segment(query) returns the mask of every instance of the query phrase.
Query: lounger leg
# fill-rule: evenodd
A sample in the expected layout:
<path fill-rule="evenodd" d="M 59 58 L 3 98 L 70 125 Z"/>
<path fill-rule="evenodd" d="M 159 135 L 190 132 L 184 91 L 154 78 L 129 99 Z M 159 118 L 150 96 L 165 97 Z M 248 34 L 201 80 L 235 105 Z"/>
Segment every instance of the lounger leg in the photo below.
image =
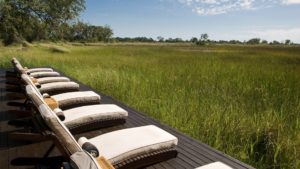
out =
<path fill-rule="evenodd" d="M 43 157 L 43 158 L 47 158 L 53 150 L 55 148 L 55 144 L 52 144 Z"/>
<path fill-rule="evenodd" d="M 29 105 L 29 101 L 27 98 L 23 103 L 19 102 L 8 102 L 7 105 L 10 106 L 18 107 L 28 109 L 30 109 L 31 106 Z"/>
<path fill-rule="evenodd" d="M 12 85 L 19 86 L 23 83 L 20 82 L 20 80 L 8 80 L 10 79 L 6 80 L 6 82 L 4 82 L 8 85 Z"/>
<path fill-rule="evenodd" d="M 4 97 L 8 100 L 21 100 L 26 99 L 26 96 L 22 93 L 6 93 Z"/>
<path fill-rule="evenodd" d="M 33 142 L 37 142 L 46 141 L 50 139 L 48 136 L 45 136 L 41 134 L 37 133 L 33 133 L 17 132 L 13 132 L 15 133 L 11 133 L 10 136 L 13 139 L 27 141 Z"/>
<path fill-rule="evenodd" d="M 55 157 L 44 158 L 34 157 L 23 157 L 17 158 L 12 160 L 11 163 L 14 166 L 37 166 L 37 168 L 60 168 L 65 160 L 62 156 L 57 156 Z"/>
<path fill-rule="evenodd" d="M 21 87 L 19 86 L 15 86 L 13 87 L 6 87 L 6 91 L 8 92 L 19 93 L 23 93 L 23 91 Z"/>
<path fill-rule="evenodd" d="M 31 111 L 23 110 L 8 110 L 7 112 L 14 115 L 16 117 L 22 118 L 23 117 L 28 117 L 33 113 Z"/>

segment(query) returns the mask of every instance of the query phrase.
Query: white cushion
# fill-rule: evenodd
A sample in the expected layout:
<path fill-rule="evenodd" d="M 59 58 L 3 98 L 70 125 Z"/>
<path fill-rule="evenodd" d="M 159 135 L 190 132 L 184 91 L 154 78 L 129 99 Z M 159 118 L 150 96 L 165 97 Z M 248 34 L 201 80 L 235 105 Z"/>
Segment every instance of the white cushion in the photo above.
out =
<path fill-rule="evenodd" d="M 39 84 L 51 83 L 54 82 L 69 82 L 70 80 L 69 78 L 63 77 L 45 77 L 41 78 L 38 78 L 37 81 Z"/>
<path fill-rule="evenodd" d="M 80 124 L 96 120 L 100 120 L 120 118 L 124 118 L 128 116 L 128 112 L 116 105 L 110 104 L 101 104 L 103 105 L 98 105 L 84 106 L 70 109 L 63 111 L 64 117 L 65 115 L 65 119 L 63 122 L 66 126 L 71 125 Z"/>
<path fill-rule="evenodd" d="M 31 75 L 30 76 L 35 78 L 48 77 L 59 76 L 61 75 L 57 72 L 34 72 L 29 74 Z"/>
<path fill-rule="evenodd" d="M 71 92 L 54 95 L 50 96 L 53 98 L 59 103 L 59 106 L 67 106 L 77 104 L 90 102 L 95 103 L 100 103 L 100 96 L 96 93 L 92 91 L 79 91 L 77 92 Z"/>
<path fill-rule="evenodd" d="M 53 69 L 49 68 L 32 68 L 25 71 L 28 73 L 39 72 L 53 72 Z"/>
<path fill-rule="evenodd" d="M 78 169 L 102 169 L 101 167 L 95 159 L 89 153 L 82 151 L 78 151 L 70 156 L 70 163 L 73 168 Z"/>
<path fill-rule="evenodd" d="M 60 90 L 64 91 L 62 90 L 68 90 L 72 89 L 77 90 L 79 89 L 79 84 L 78 84 L 74 82 L 52 82 L 54 83 L 50 83 L 42 84 L 40 88 L 39 89 L 40 92 L 43 93 L 47 93 L 53 91 Z"/>
<path fill-rule="evenodd" d="M 195 169 L 234 169 L 225 164 L 221 162 L 213 162 L 215 163 L 211 163 L 197 168 Z"/>
<path fill-rule="evenodd" d="M 139 127 L 133 128 L 120 130 L 108 133 L 92 138 L 88 140 L 91 144 L 95 145 L 99 151 L 100 155 L 103 156 L 113 164 L 145 153 L 155 152 L 154 151 L 166 148 L 172 148 L 176 146 L 178 141 L 176 137 L 165 131 L 153 125 Z M 82 146 L 84 142 L 79 139 L 78 143 Z"/>

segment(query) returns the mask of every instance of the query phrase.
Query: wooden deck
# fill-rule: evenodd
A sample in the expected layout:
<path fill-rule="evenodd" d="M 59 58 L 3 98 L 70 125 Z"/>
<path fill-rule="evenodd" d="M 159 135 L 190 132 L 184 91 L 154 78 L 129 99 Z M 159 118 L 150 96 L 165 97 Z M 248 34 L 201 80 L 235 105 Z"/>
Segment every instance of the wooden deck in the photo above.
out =
<path fill-rule="evenodd" d="M 205 144 L 193 139 L 178 131 L 165 125 L 160 124 L 159 122 L 144 114 L 136 111 L 133 109 L 117 101 L 112 98 L 101 93 L 102 103 L 109 103 L 116 104 L 128 111 L 129 116 L 125 124 L 100 130 L 90 132 L 79 135 L 76 135 L 76 137 L 84 136 L 88 138 L 104 133 L 119 129 L 140 126 L 152 124 L 164 129 L 177 137 L 179 141 L 177 149 L 179 151 L 177 158 L 172 159 L 149 167 L 149 169 L 172 168 L 193 168 L 217 161 L 220 161 L 229 165 L 237 169 L 251 169 L 254 168 L 241 162 Z M 22 142 L 18 142 L 9 138 L 9 132 L 20 130 L 21 129 L 7 124 L 8 121 L 16 118 L 13 114 L 7 112 L 10 110 L 19 108 L 18 107 L 8 106 L 7 103 L 11 101 L 15 101 L 22 102 L 22 94 L 11 92 L 14 86 L 6 84 L 7 79 L 5 76 L 6 69 L 0 69 L 0 158 L 0 164 L 1 168 L 35 168 L 28 166 L 23 167 L 10 165 L 10 161 L 18 157 L 42 157 L 52 143 L 47 142 L 32 144 Z M 80 83 L 81 85 L 81 90 L 92 90 L 91 88 Z M 50 154 L 54 156 L 60 154 L 56 149 Z"/>

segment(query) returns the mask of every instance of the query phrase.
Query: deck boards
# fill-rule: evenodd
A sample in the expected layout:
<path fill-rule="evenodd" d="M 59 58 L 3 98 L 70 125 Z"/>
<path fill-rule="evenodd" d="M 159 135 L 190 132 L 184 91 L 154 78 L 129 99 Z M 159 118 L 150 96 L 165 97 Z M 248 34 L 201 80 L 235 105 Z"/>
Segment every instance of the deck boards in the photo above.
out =
<path fill-rule="evenodd" d="M 187 168 L 193 168 L 217 161 L 221 161 L 236 169 L 251 169 L 254 168 L 241 162 L 221 152 L 216 150 L 211 147 L 192 138 L 172 128 L 162 124 L 156 120 L 127 106 L 120 102 L 100 92 L 103 104 L 107 103 L 116 104 L 128 111 L 129 115 L 125 124 L 117 126 L 85 133 L 74 136 L 77 138 L 84 136 L 88 138 L 119 129 L 127 128 L 152 124 L 164 129 L 177 137 L 179 141 L 178 148 L 178 157 L 173 159 L 156 164 L 146 168 L 153 169 L 163 169 L 176 168 L 180 169 Z M 19 156 L 30 156 L 41 157 L 43 153 L 45 153 L 50 144 L 49 142 L 45 142 L 36 144 L 28 144 L 14 141 L 9 138 L 8 133 L 15 130 L 19 130 L 19 128 L 15 128 L 6 124 L 9 119 L 14 119 L 15 117 L 6 111 L 16 108 L 11 106 L 7 106 L 7 101 L 16 101 L 21 102 L 20 95 L 15 95 L 7 89 L 12 87 L 4 83 L 6 82 L 5 74 L 6 69 L 0 69 L 0 142 L 0 166 L 6 168 L 22 168 L 19 166 L 14 166 L 10 165 L 10 161 Z M 81 86 L 81 90 L 92 90 L 91 88 L 77 81 Z M 56 150 L 50 154 L 52 155 L 56 155 L 60 153 Z M 10 93 L 8 97 L 8 93 Z"/>

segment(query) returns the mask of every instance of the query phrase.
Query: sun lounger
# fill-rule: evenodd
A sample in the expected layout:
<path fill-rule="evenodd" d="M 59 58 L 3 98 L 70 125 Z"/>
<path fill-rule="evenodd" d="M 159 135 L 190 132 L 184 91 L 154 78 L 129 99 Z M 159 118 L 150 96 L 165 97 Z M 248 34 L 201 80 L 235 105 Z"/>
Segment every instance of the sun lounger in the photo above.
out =
<path fill-rule="evenodd" d="M 12 61 L 15 71 L 19 73 L 18 75 L 21 76 L 22 74 L 26 74 L 30 76 L 35 82 L 36 83 L 43 84 L 55 82 L 69 82 L 70 80 L 70 79 L 65 77 L 61 77 L 59 73 L 58 72 L 54 72 L 53 69 L 49 68 L 35 68 L 31 69 L 23 68 L 23 67 L 19 62 L 19 61 L 14 58 L 13 59 Z"/>
<path fill-rule="evenodd" d="M 29 84 L 37 86 L 41 94 L 42 93 L 47 93 L 51 95 L 56 94 L 67 92 L 78 91 L 79 89 L 79 84 L 74 82 L 57 82 L 41 84 L 37 83 L 38 82 L 34 79 L 25 74 L 23 74 L 22 73 L 21 78 L 26 84 Z"/>
<path fill-rule="evenodd" d="M 110 104 L 103 104 L 84 106 L 68 109 L 63 111 L 57 107 L 50 104 L 49 107 L 54 110 L 55 113 L 59 116 L 62 121 L 68 128 L 70 130 L 74 133 L 79 133 L 85 131 L 107 127 L 117 125 L 124 123 L 126 118 L 128 116 L 128 112 L 116 105 Z M 32 101 L 35 101 L 38 99 L 46 104 L 49 104 L 34 88 L 33 86 L 29 85 L 26 88 L 26 92 L 28 96 Z M 39 97 L 34 100 L 33 95 Z"/>
<path fill-rule="evenodd" d="M 221 162 L 213 162 L 215 163 L 211 163 L 197 168 L 195 169 L 234 169 L 225 164 Z"/>
<path fill-rule="evenodd" d="M 25 69 L 16 58 L 13 58 L 12 61 L 13 66 L 17 69 L 16 72 L 17 70 L 20 74 L 21 73 L 20 71 L 23 71 L 27 73 L 42 72 L 53 72 L 53 69 L 49 68 L 35 68 L 29 69 L 25 67 Z"/>
<path fill-rule="evenodd" d="M 49 68 L 35 68 L 31 69 L 23 68 L 23 67 L 17 59 L 13 58 L 12 62 L 15 70 L 20 74 L 18 75 L 26 74 L 35 79 L 38 83 L 42 84 L 54 82 L 64 82 L 71 81 L 67 78 L 63 77 L 62 78 L 58 72 L 54 72 L 53 69 Z"/>
<path fill-rule="evenodd" d="M 53 95 L 50 96 L 50 95 L 46 93 L 43 96 L 40 91 L 43 88 L 41 87 L 38 89 L 36 86 L 26 74 L 22 75 L 22 79 L 24 80 L 26 84 L 32 86 L 35 91 L 42 97 L 50 99 L 55 103 L 57 108 L 66 109 L 66 108 L 70 108 L 76 106 L 88 105 L 95 104 L 100 104 L 101 97 L 96 93 L 92 91 L 81 91 L 69 92 Z M 55 83 L 43 84 L 46 85 L 61 83 L 62 82 L 57 82 Z M 60 91 L 63 91 L 61 87 Z"/>
<path fill-rule="evenodd" d="M 122 166 L 123 160 L 128 160 L 141 155 L 165 150 L 167 151 L 177 145 L 177 139 L 173 136 L 165 131 L 153 125 L 138 127 L 127 129 L 120 130 L 101 135 L 90 139 L 86 139 L 85 137 L 81 137 L 78 142 L 81 147 L 88 143 L 95 146 L 102 156 L 109 160 L 114 166 Z"/>
<path fill-rule="evenodd" d="M 53 111 L 46 105 L 41 102 L 38 109 L 47 125 L 51 130 L 52 134 L 57 138 L 56 144 L 64 155 L 71 160 L 72 164 L 78 166 L 76 167 L 82 166 L 85 168 L 90 168 L 103 166 L 103 163 L 111 165 L 116 168 L 139 168 L 172 158 L 177 156 L 176 146 L 178 141 L 176 137 L 165 131 L 153 125 L 120 130 L 104 134 L 93 138 L 87 139 L 83 137 L 79 139 L 78 144 L 65 126 L 57 117 Z M 78 159 L 78 154 L 83 155 L 84 151 L 90 152 L 90 157 Z M 88 162 L 81 159 L 91 159 Z M 92 165 L 86 165 L 88 164 L 94 164 Z"/>

